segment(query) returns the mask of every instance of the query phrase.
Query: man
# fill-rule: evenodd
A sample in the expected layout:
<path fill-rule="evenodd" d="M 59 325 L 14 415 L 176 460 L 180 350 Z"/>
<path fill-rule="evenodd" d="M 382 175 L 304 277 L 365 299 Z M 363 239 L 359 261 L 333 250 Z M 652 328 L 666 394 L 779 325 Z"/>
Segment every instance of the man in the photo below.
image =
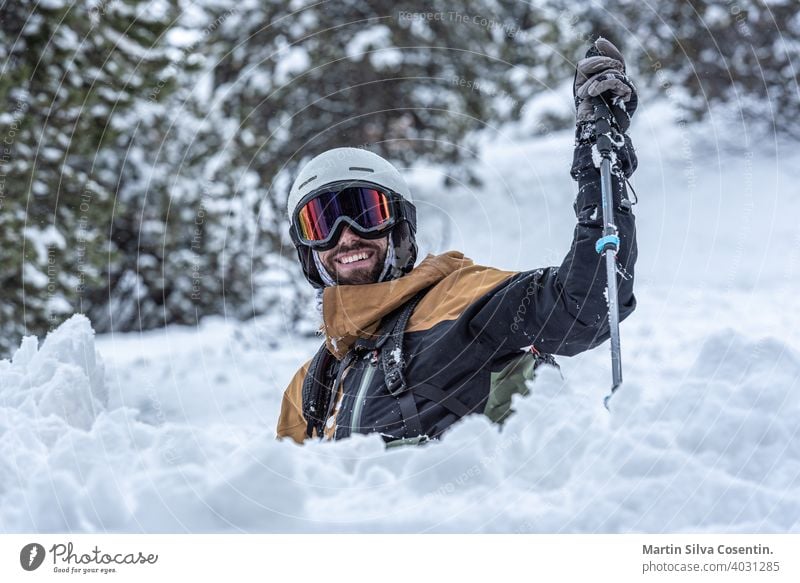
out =
<path fill-rule="evenodd" d="M 416 267 L 416 215 L 408 187 L 399 172 L 383 158 L 364 150 L 349 148 L 330 149 L 311 160 L 300 172 L 291 189 L 288 204 L 291 233 L 307 280 L 322 292 L 323 329 L 326 340 L 319 352 L 296 373 L 284 395 L 276 433 L 299 442 L 311 437 L 342 439 L 354 433 L 379 433 L 388 443 L 417 443 L 438 437 L 453 423 L 470 413 L 482 413 L 499 422 L 509 414 L 512 394 L 524 392 L 539 363 L 554 363 L 553 354 L 570 356 L 598 345 L 608 338 L 605 269 L 594 243 L 603 235 L 600 177 L 591 152 L 596 140 L 593 102 L 599 95 L 611 105 L 614 140 L 618 146 L 614 157 L 613 198 L 621 250 L 617 254 L 620 318 L 625 318 L 635 307 L 632 278 L 636 252 L 634 220 L 624 183 L 637 166 L 633 148 L 625 133 L 638 103 L 635 90 L 626 76 L 623 57 L 612 43 L 600 38 L 578 65 L 574 85 L 577 114 L 576 146 L 571 175 L 579 182 L 575 208 L 578 220 L 571 248 L 561 266 L 516 273 L 477 265 L 456 251 L 427 257 Z"/>

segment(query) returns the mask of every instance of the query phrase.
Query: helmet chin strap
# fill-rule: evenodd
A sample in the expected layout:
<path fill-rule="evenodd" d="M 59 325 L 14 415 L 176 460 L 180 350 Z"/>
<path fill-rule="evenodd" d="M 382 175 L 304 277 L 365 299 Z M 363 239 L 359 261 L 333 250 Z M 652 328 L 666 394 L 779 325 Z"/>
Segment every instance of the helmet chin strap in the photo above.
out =
<path fill-rule="evenodd" d="M 316 268 L 325 287 L 329 287 L 335 285 L 335 282 L 332 277 L 327 271 L 323 265 L 316 250 L 312 250 L 312 254 Z"/>
<path fill-rule="evenodd" d="M 382 271 L 377 281 L 382 282 L 392 278 L 391 276 L 395 258 L 395 251 L 391 236 L 389 236 L 387 250 Z M 332 286 L 336 284 L 333 278 L 324 267 L 317 251 L 313 249 L 312 254 L 316 268 L 324 285 L 328 287 Z"/>
<path fill-rule="evenodd" d="M 378 282 L 382 282 L 392 278 L 391 275 L 395 260 L 395 250 L 391 235 L 389 235 L 388 240 L 387 251 L 382 271 L 378 279 Z"/>

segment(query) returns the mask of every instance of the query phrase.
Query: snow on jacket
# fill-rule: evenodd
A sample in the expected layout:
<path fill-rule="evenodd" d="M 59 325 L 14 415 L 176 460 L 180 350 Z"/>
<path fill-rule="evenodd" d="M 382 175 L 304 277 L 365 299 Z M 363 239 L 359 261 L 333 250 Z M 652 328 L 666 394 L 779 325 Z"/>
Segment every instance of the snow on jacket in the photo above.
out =
<path fill-rule="evenodd" d="M 404 348 L 407 362 L 405 374 L 409 390 L 395 397 L 387 391 L 379 359 L 369 352 L 354 359 L 344 372 L 330 407 L 325 432 L 326 438 L 341 439 L 355 433 L 379 432 L 387 442 L 438 437 L 453 423 L 469 413 L 484 413 L 496 421 L 508 414 L 512 393 L 526 391 L 525 380 L 530 379 L 540 356 L 549 354 L 571 356 L 594 347 L 608 339 L 605 263 L 595 249 L 595 242 L 603 235 L 599 170 L 593 164 L 590 144 L 577 147 L 571 174 L 580 183 L 575 203 L 577 222 L 571 247 L 561 266 L 515 272 L 477 265 L 457 251 L 427 257 L 408 274 L 396 280 L 372 284 L 327 287 L 323 295 L 323 326 L 328 350 L 340 361 L 358 338 L 371 338 L 377 333 L 382 318 L 407 302 L 420 290 L 429 289 L 412 313 L 405 331 Z M 633 269 L 637 254 L 634 218 L 621 175 L 630 176 L 637 164 L 629 139 L 617 159 L 619 173 L 613 176 L 615 219 L 621 243 L 617 258 L 620 319 L 624 319 L 634 310 Z M 302 388 L 311 361 L 299 368 L 284 394 L 276 434 L 301 442 L 306 438 L 307 423 L 303 416 Z M 410 406 L 416 416 L 413 425 L 422 428 L 422 436 L 413 434 L 405 420 Z"/>

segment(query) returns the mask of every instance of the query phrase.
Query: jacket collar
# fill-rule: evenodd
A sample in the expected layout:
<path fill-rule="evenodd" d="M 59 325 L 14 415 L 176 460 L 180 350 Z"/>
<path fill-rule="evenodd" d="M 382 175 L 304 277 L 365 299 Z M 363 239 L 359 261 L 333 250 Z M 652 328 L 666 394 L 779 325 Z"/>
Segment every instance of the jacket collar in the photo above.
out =
<path fill-rule="evenodd" d="M 369 338 L 376 334 L 382 318 L 404 304 L 420 291 L 434 285 L 455 271 L 473 264 L 471 260 L 455 250 L 439 255 L 429 255 L 409 273 L 398 279 L 373 284 L 353 285 L 338 285 L 325 288 L 323 294 L 323 328 L 328 349 L 337 359 L 341 360 L 358 337 Z"/>

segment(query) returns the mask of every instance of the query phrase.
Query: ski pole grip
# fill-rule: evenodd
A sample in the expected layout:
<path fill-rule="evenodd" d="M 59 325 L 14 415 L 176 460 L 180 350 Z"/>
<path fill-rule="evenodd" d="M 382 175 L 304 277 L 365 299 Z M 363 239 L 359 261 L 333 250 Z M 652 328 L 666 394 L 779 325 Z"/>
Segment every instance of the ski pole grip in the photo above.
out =
<path fill-rule="evenodd" d="M 595 120 L 596 142 L 599 153 L 604 157 L 609 157 L 613 146 L 611 138 L 611 129 L 610 118 L 611 114 L 608 106 L 602 96 L 593 97 L 593 101 Z"/>

